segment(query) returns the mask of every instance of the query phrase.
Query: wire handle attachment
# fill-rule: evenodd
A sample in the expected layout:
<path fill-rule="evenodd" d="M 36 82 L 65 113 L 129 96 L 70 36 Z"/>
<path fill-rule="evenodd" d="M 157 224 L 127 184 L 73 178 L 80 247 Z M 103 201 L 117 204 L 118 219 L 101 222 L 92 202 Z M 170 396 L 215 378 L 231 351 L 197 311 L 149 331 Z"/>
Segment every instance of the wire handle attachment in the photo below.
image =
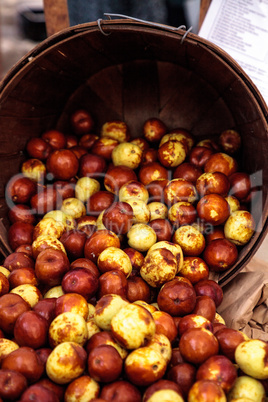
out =
<path fill-rule="evenodd" d="M 185 33 L 181 39 L 181 44 L 182 44 L 188 34 L 192 29 L 192 25 L 187 31 L 185 25 L 180 25 L 179 27 L 175 27 L 162 24 L 150 21 L 148 21 L 129 16 L 121 14 L 108 13 L 104 13 L 104 16 L 111 20 L 113 18 L 112 17 L 128 19 L 149 25 L 173 31 L 186 30 Z M 102 19 L 98 19 L 97 21 L 99 29 L 100 29 L 101 33 L 105 35 L 106 36 L 110 35 L 111 32 L 105 32 L 102 27 L 101 25 Z"/>

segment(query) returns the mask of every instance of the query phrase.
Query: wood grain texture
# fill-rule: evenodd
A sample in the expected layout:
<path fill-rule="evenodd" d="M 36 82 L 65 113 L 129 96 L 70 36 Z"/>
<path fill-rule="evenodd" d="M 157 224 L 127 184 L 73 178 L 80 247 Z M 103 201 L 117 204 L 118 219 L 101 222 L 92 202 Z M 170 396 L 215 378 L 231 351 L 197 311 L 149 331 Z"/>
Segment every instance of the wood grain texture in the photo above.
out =
<path fill-rule="evenodd" d="M 213 0 L 201 0 L 200 4 L 200 8 L 199 25 L 199 29 L 200 29 L 202 25 L 207 12 L 210 5 L 212 1 Z"/>
<path fill-rule="evenodd" d="M 69 27 L 69 17 L 67 4 L 67 0 L 43 0 L 45 17 L 46 25 L 47 35 L 50 36 L 68 27 Z"/>

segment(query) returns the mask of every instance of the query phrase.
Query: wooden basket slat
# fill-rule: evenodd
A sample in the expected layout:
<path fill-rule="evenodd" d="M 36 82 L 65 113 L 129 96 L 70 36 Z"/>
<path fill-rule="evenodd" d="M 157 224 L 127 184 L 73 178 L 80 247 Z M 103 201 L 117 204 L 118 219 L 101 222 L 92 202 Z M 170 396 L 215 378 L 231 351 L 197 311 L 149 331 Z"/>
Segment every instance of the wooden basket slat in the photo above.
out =
<path fill-rule="evenodd" d="M 2 152 L 8 155 L 13 152 L 18 153 L 25 149 L 26 142 L 30 137 L 37 136 L 41 135 L 45 130 L 54 126 L 57 115 L 46 115 L 37 117 L 35 116 L 32 118 L 24 118 L 16 119 L 14 116 L 12 119 L 8 118 L 4 118 L 0 117 L 1 135 L 1 144 Z"/>
<path fill-rule="evenodd" d="M 57 128 L 68 134 L 72 133 L 70 125 L 70 116 L 73 111 L 82 108 L 88 110 L 92 110 L 92 115 L 95 122 L 94 127 L 94 132 L 99 134 L 101 125 L 104 123 L 104 115 L 106 115 L 107 120 L 118 119 L 122 119 L 122 97 L 121 93 L 122 89 L 122 85 L 119 80 L 117 89 L 118 89 L 117 97 L 114 102 L 110 90 L 110 84 L 106 85 L 102 82 L 97 90 L 93 84 L 93 89 L 91 86 L 91 79 L 83 86 L 79 87 L 66 104 L 57 123 Z M 111 77 L 115 77 L 113 73 Z M 110 83 L 110 78 L 107 79 Z M 95 107 L 97 103 L 98 108 Z M 119 102 L 116 102 L 117 98 Z"/>
<path fill-rule="evenodd" d="M 192 72 L 183 66 L 178 65 L 168 62 L 158 62 L 159 87 L 160 97 L 160 104 L 161 110 L 165 109 L 166 105 L 172 103 L 174 97 L 180 89 L 180 86 L 189 81 L 192 74 Z"/>
<path fill-rule="evenodd" d="M 139 61 L 136 63 L 125 63 L 122 70 L 123 76 L 123 90 L 122 94 L 123 102 L 123 120 L 128 122 L 133 137 L 137 137 L 142 135 L 142 125 L 144 121 L 148 119 L 148 116 L 159 117 L 160 113 L 159 92 L 159 83 L 158 78 L 157 65 L 155 61 Z M 137 82 L 137 77 L 139 77 L 139 85 L 135 85 Z"/>
<path fill-rule="evenodd" d="M 218 98 L 214 103 L 210 105 L 210 108 L 205 111 L 203 115 L 200 116 L 200 119 L 194 127 L 192 131 L 195 136 L 199 136 L 203 138 L 217 136 L 224 130 L 235 126 L 235 121 L 232 113 L 222 98 Z"/>
<path fill-rule="evenodd" d="M 221 51 L 219 55 L 206 46 L 202 42 L 194 46 L 190 46 L 187 42 L 187 47 L 188 67 L 193 71 L 200 77 L 202 77 L 215 88 L 221 94 L 230 86 L 235 79 L 234 75 L 234 71 L 228 63 L 221 57 Z M 210 68 L 208 74 L 208 67 L 211 62 L 211 58 L 213 58 L 213 68 Z"/>

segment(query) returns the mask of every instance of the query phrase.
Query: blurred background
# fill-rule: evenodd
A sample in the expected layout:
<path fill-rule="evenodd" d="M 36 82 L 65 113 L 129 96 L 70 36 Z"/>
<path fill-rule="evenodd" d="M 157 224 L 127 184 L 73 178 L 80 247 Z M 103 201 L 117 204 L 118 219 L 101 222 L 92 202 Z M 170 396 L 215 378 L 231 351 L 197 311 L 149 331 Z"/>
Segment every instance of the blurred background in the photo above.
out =
<path fill-rule="evenodd" d="M 200 0 L 148 0 L 145 2 L 138 0 L 68 0 L 70 25 L 75 25 L 83 22 L 94 21 L 103 16 L 103 12 L 119 13 L 151 21 L 162 23 L 173 26 L 186 25 L 187 29 L 192 26 L 192 31 L 197 33 L 199 17 Z M 24 56 L 30 51 L 40 42 L 46 39 L 46 31 L 43 0 L 0 0 L 0 79 Z"/>

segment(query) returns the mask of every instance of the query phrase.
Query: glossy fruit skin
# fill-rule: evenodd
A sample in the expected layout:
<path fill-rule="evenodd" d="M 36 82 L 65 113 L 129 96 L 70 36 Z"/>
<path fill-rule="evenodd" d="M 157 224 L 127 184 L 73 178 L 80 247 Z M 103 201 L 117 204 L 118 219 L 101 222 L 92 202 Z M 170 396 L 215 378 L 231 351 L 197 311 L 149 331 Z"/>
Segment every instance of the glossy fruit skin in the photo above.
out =
<path fill-rule="evenodd" d="M 211 173 L 205 173 L 200 176 L 197 180 L 196 183 L 196 187 L 198 192 L 201 197 L 208 194 L 217 194 L 221 195 L 225 197 L 228 193 L 230 188 L 230 182 L 227 176 L 224 174 L 220 172 L 215 172 Z"/>
<path fill-rule="evenodd" d="M 248 339 L 246 335 L 243 333 L 237 330 L 231 328 L 225 327 L 227 328 L 222 328 L 218 330 L 215 334 L 216 337 L 219 343 L 220 349 L 220 353 L 225 356 L 233 362 L 235 362 L 235 350 L 238 345 Z"/>
<path fill-rule="evenodd" d="M 11 272 L 8 278 L 9 284 L 11 289 L 24 284 L 31 284 L 35 286 L 38 286 L 38 281 L 34 269 L 29 267 L 26 267 L 22 268 L 16 269 L 12 272 Z"/>
<path fill-rule="evenodd" d="M 158 288 L 170 280 L 174 278 L 177 272 L 177 262 L 176 258 L 173 253 L 169 250 L 165 248 L 159 248 L 149 252 L 146 256 L 142 267 L 140 271 L 141 276 L 150 286 Z"/>
<path fill-rule="evenodd" d="M 24 312 L 30 310 L 30 306 L 22 297 L 17 294 L 8 293 L 0 297 L 0 328 L 7 334 L 13 334 L 15 323 L 18 317 Z"/>
<path fill-rule="evenodd" d="M 196 375 L 196 367 L 192 364 L 184 362 L 182 362 L 172 367 L 167 373 L 167 379 L 176 383 L 180 388 L 183 394 L 184 398 L 187 398 L 188 393 L 192 385 L 194 384 Z"/>
<path fill-rule="evenodd" d="M 102 251 L 106 248 L 111 246 L 120 248 L 120 241 L 116 234 L 114 232 L 104 229 L 103 230 L 99 230 L 93 234 L 90 238 L 88 238 L 85 244 L 84 251 L 84 257 L 96 263 L 99 256 Z"/>
<path fill-rule="evenodd" d="M 142 154 L 142 158 L 141 161 L 140 166 L 143 166 L 147 164 L 147 163 L 156 162 L 158 161 L 157 151 L 158 150 L 154 148 L 151 148 L 144 150 Z"/>
<path fill-rule="evenodd" d="M 99 332 L 94 334 L 87 342 L 85 346 L 86 351 L 88 354 L 94 349 L 98 346 L 115 342 L 115 341 L 111 333 L 111 331 L 105 330 Z"/>
<path fill-rule="evenodd" d="M 126 166 L 117 166 L 112 165 L 108 169 L 105 175 L 104 180 L 104 185 L 106 190 L 109 191 L 114 194 L 118 194 L 119 191 L 122 185 L 132 180 L 137 180 L 137 176 L 134 170 Z"/>
<path fill-rule="evenodd" d="M 85 268 L 74 268 L 65 274 L 62 280 L 61 285 L 65 293 L 77 293 L 83 296 L 87 301 L 97 293 L 98 287 L 98 279 L 92 272 Z"/>
<path fill-rule="evenodd" d="M 146 186 L 151 182 L 155 180 L 162 179 L 168 180 L 169 179 L 169 175 L 168 170 L 164 167 L 158 162 L 150 162 L 140 167 L 139 173 L 139 178 L 140 182 Z"/>
<path fill-rule="evenodd" d="M 224 233 L 224 226 L 220 225 L 218 226 L 214 226 L 210 232 L 205 235 L 206 243 L 207 245 L 213 240 L 220 238 L 225 238 Z"/>
<path fill-rule="evenodd" d="M 125 275 L 122 271 L 108 271 L 99 276 L 99 281 L 98 298 L 99 298 L 106 294 L 118 294 L 126 299 L 127 295 L 128 283 L 127 279 Z"/>
<path fill-rule="evenodd" d="M 166 138 L 162 138 L 162 143 L 166 140 L 171 139 L 175 139 L 182 142 L 185 147 L 186 148 L 188 153 L 192 148 L 194 146 L 195 140 L 194 136 L 192 135 L 190 131 L 184 128 L 180 127 L 177 127 L 173 129 L 170 131 L 169 129 L 169 134 L 166 135 Z"/>
<path fill-rule="evenodd" d="M 178 179 L 173 179 L 168 183 L 164 189 L 164 198 L 165 202 L 168 207 L 178 202 L 186 202 L 193 203 L 198 199 L 198 195 L 197 191 L 195 187 L 192 183 L 180 178 L 176 178 Z"/>
<path fill-rule="evenodd" d="M 33 234 L 34 228 L 33 224 L 22 222 L 15 222 L 9 227 L 8 232 L 8 242 L 12 250 L 15 251 L 15 249 L 21 245 L 26 244 L 31 244 L 33 241 Z"/>
<path fill-rule="evenodd" d="M 223 291 L 219 284 L 213 280 L 209 279 L 204 279 L 195 284 L 194 286 L 197 296 L 203 296 L 205 295 L 211 297 L 214 301 L 217 308 L 221 303 L 223 299 Z"/>
<path fill-rule="evenodd" d="M 173 178 L 182 178 L 188 181 L 189 181 L 195 185 L 196 182 L 199 176 L 203 173 L 202 169 L 195 165 L 189 162 L 184 162 L 176 168 L 173 174 Z"/>
<path fill-rule="evenodd" d="M 7 369 L 0 369 L 0 398 L 3 398 L 3 400 L 19 400 L 20 397 L 22 393 L 26 390 L 27 386 L 27 381 L 25 377 L 20 373 L 16 371 Z"/>
<path fill-rule="evenodd" d="M 49 378 L 54 382 L 61 385 L 67 384 L 84 373 L 86 366 L 86 362 L 87 356 L 86 352 L 83 347 L 75 342 L 62 342 L 55 347 L 52 351 L 48 357 L 46 364 L 46 373 Z"/>
<path fill-rule="evenodd" d="M 14 329 L 14 337 L 16 342 L 21 346 L 28 346 L 34 348 L 32 349 L 37 349 L 42 347 L 46 345 L 47 340 L 48 324 L 47 320 L 34 311 L 27 311 L 20 315 L 16 321 Z"/>
<path fill-rule="evenodd" d="M 180 275 L 190 280 L 190 281 L 193 285 L 202 279 L 208 279 L 209 275 L 209 268 L 205 262 L 204 260 L 199 257 L 195 257 L 185 256 L 184 259 L 183 266 L 179 272 L 179 276 Z"/>
<path fill-rule="evenodd" d="M 150 146 L 148 142 L 145 138 L 141 137 L 137 137 L 130 140 L 131 143 L 139 146 L 142 150 L 143 151 L 147 150 L 151 147 Z"/>
<path fill-rule="evenodd" d="M 74 153 L 78 160 L 80 160 L 80 159 L 83 155 L 87 154 L 87 149 L 81 146 L 77 145 L 75 146 L 69 147 L 68 149 Z"/>
<path fill-rule="evenodd" d="M 190 225 L 196 221 L 197 213 L 195 207 L 191 203 L 187 202 L 179 202 L 174 204 L 170 207 L 170 208 L 168 212 L 168 218 L 174 227 L 178 228 L 179 226 L 186 225 Z"/>
<path fill-rule="evenodd" d="M 36 383 L 35 383 L 25 390 L 21 396 L 20 402 L 26 402 L 32 400 L 38 400 L 41 402 L 58 402 L 59 398 L 58 400 L 57 394 L 56 396 L 53 391 L 43 386 Z"/>
<path fill-rule="evenodd" d="M 56 300 L 58 300 L 54 297 L 50 298 L 46 298 L 42 299 L 34 306 L 32 310 L 39 314 L 41 317 L 45 318 L 49 325 L 55 317 L 55 308 Z"/>
<path fill-rule="evenodd" d="M 174 243 L 180 245 L 185 256 L 199 256 L 203 251 L 205 247 L 205 239 L 202 233 L 198 229 L 191 225 L 184 225 L 186 226 L 181 226 L 175 231 L 172 239 Z"/>
<path fill-rule="evenodd" d="M 249 196 L 251 189 L 251 184 L 250 177 L 247 173 L 243 172 L 236 172 L 229 176 L 230 186 L 230 194 L 237 198 L 240 202 L 241 201 Z"/>
<path fill-rule="evenodd" d="M 61 284 L 61 281 L 64 275 L 69 271 L 70 267 L 70 263 L 68 258 L 66 254 L 62 251 L 48 248 L 44 250 L 39 253 L 36 259 L 35 266 L 36 275 L 39 281 L 44 284 L 50 286 L 56 286 Z"/>
<path fill-rule="evenodd" d="M 32 196 L 36 193 L 37 189 L 36 182 L 35 182 L 29 178 L 22 175 L 18 175 L 18 177 L 15 177 L 11 179 L 8 183 L 6 187 L 6 197 L 11 199 L 10 200 L 14 203 L 19 204 L 27 204 L 30 200 Z"/>
<path fill-rule="evenodd" d="M 218 272 L 223 272 L 227 270 L 234 265 L 238 258 L 238 251 L 236 245 L 230 241 L 226 239 L 215 239 L 210 242 L 206 247 L 203 254 L 204 259 L 208 265 L 211 271 Z"/>
<path fill-rule="evenodd" d="M 64 232 L 62 236 L 61 235 L 60 240 L 64 246 L 68 256 L 71 261 L 76 260 L 74 259 L 82 258 L 84 254 L 84 247 L 87 237 L 86 233 L 81 231 L 78 231 L 74 229 L 72 229 L 72 230 Z"/>
<path fill-rule="evenodd" d="M 144 185 L 138 181 L 133 180 L 128 182 L 122 186 L 121 187 L 119 191 L 119 200 L 122 201 L 128 201 L 128 199 L 137 198 L 145 202 L 147 202 L 149 197 L 149 195 L 148 191 Z"/>
<path fill-rule="evenodd" d="M 229 176 L 237 171 L 238 167 L 237 161 L 232 157 L 224 153 L 218 152 L 219 153 L 214 153 L 207 161 L 205 164 L 204 169 L 205 172 L 219 172 L 223 173 L 227 176 Z"/>
<path fill-rule="evenodd" d="M 201 364 L 207 360 L 211 356 L 218 354 L 219 349 L 219 345 L 217 340 L 215 336 L 209 330 L 202 328 L 192 328 L 183 333 L 180 339 L 179 343 L 179 347 L 183 357 L 188 362 L 194 364 Z"/>
<path fill-rule="evenodd" d="M 88 269 L 97 277 L 101 276 L 100 275 L 100 272 L 97 267 L 95 263 L 94 264 L 91 260 L 82 257 L 75 260 L 70 264 L 70 269 L 76 268 L 76 267 L 80 268 L 84 268 Z"/>
<path fill-rule="evenodd" d="M 63 394 L 63 398 L 60 400 L 71 401 L 96 401 L 100 391 L 100 384 L 94 380 L 86 373 L 85 373 L 80 376 L 76 378 L 68 384 Z"/>
<path fill-rule="evenodd" d="M 207 139 L 202 140 L 197 143 L 197 146 L 202 146 L 210 149 L 214 151 L 215 152 L 219 152 L 220 150 L 220 148 L 217 142 L 214 140 L 210 138 L 205 138 Z"/>
<path fill-rule="evenodd" d="M 69 180 L 77 174 L 79 166 L 79 162 L 77 157 L 71 150 L 67 149 L 59 149 L 61 150 L 56 150 L 51 153 L 47 160 L 46 166 L 49 173 L 53 174 L 54 178 L 58 180 Z"/>
<path fill-rule="evenodd" d="M 167 132 L 167 128 L 164 122 L 157 118 L 150 118 L 144 122 L 143 129 L 144 138 L 149 142 L 152 143 L 158 143 L 161 139 L 166 133 Z"/>
<path fill-rule="evenodd" d="M 156 311 L 152 313 L 152 314 L 156 324 L 156 333 L 165 335 L 170 341 L 172 345 L 173 344 L 177 337 L 178 333 L 178 331 L 173 317 L 169 314 L 163 311 Z"/>
<path fill-rule="evenodd" d="M 142 151 L 139 146 L 129 142 L 123 142 L 121 143 L 120 143 L 113 149 L 112 154 L 112 163 L 116 166 L 127 166 L 132 169 L 134 170 L 138 168 L 141 162 L 142 156 Z"/>
<path fill-rule="evenodd" d="M 224 152 L 231 155 L 236 154 L 239 150 L 241 146 L 241 137 L 239 133 L 235 130 L 228 129 L 230 130 L 225 130 L 220 134 L 219 139 L 219 144 L 223 151 Z"/>
<path fill-rule="evenodd" d="M 61 149 L 65 148 L 66 144 L 66 139 L 65 135 L 61 132 L 57 130 L 52 130 L 54 129 L 44 132 L 41 136 L 41 138 L 48 142 L 53 149 Z"/>
<path fill-rule="evenodd" d="M 57 384 L 49 379 L 50 378 L 42 378 L 35 384 L 41 385 L 46 388 L 50 390 L 58 397 L 59 401 L 63 401 L 64 399 L 65 387 L 61 385 Z"/>
<path fill-rule="evenodd" d="M 104 123 L 101 128 L 101 134 L 100 132 L 101 137 L 107 137 L 115 139 L 121 143 L 124 142 L 128 142 L 130 138 L 130 131 L 128 126 L 124 121 L 118 120 L 111 120 Z"/>
<path fill-rule="evenodd" d="M 87 150 L 87 152 L 89 152 L 93 146 L 95 142 L 99 139 L 99 136 L 96 135 L 92 133 L 88 133 L 81 136 L 79 140 L 78 145 L 79 146 Z"/>
<path fill-rule="evenodd" d="M 172 280 L 163 285 L 160 290 L 157 297 L 157 302 L 159 306 L 160 310 L 166 311 L 168 313 L 173 316 L 182 316 L 191 313 L 195 305 L 196 299 L 196 294 L 194 289 L 191 284 L 176 277 Z"/>
<path fill-rule="evenodd" d="M 195 146 L 191 151 L 189 157 L 189 162 L 198 168 L 200 168 L 202 169 L 205 165 L 207 161 L 211 156 L 214 153 L 213 150 L 203 146 Z"/>
<path fill-rule="evenodd" d="M 3 295 L 7 294 L 9 292 L 11 285 L 10 287 L 10 283 L 8 279 L 4 274 L 5 273 L 0 272 L 0 298 Z"/>
<path fill-rule="evenodd" d="M 228 202 L 221 195 L 215 194 L 208 194 L 200 199 L 197 205 L 197 212 L 199 217 L 206 222 L 214 226 L 220 225 L 224 223 L 228 218 L 230 214 L 230 210 Z"/>
<path fill-rule="evenodd" d="M 32 245 L 30 244 L 24 244 L 15 249 L 15 252 L 20 252 L 24 253 L 30 257 L 33 258 L 33 252 Z"/>
<path fill-rule="evenodd" d="M 59 194 L 59 198 L 62 200 L 66 199 L 67 198 L 71 198 L 75 197 L 75 183 L 71 182 L 73 181 L 56 180 L 53 184 L 53 188 L 57 191 L 57 194 Z"/>
<path fill-rule="evenodd" d="M 141 393 L 139 389 L 129 382 L 125 380 L 118 380 L 108 384 L 104 385 L 101 390 L 100 397 L 105 399 L 99 399 L 100 402 L 104 401 L 112 400 L 115 402 L 142 402 L 142 398 Z"/>
<path fill-rule="evenodd" d="M 252 214 L 248 211 L 244 210 L 237 210 L 231 214 L 225 223 L 224 228 L 224 234 L 227 239 L 238 246 L 242 246 L 248 243 L 252 237 L 255 231 L 256 225 L 255 221 Z"/>
<path fill-rule="evenodd" d="M 160 390 L 173 390 L 178 394 L 181 396 L 182 396 L 182 391 L 180 386 L 174 381 L 173 381 L 166 379 L 160 379 L 148 387 L 147 388 L 143 396 L 143 401 L 145 402 L 149 400 L 154 393 Z"/>
<path fill-rule="evenodd" d="M 112 193 L 108 191 L 104 190 L 101 190 L 90 196 L 87 202 L 87 212 L 88 214 L 93 216 L 97 216 L 104 210 L 108 208 L 112 205 L 115 200 L 115 195 Z"/>
<path fill-rule="evenodd" d="M 151 290 L 149 285 L 139 276 L 130 276 L 127 280 L 127 286 L 126 297 L 130 302 L 134 302 L 138 300 L 142 300 L 148 303 L 150 303 L 151 299 Z"/>
<path fill-rule="evenodd" d="M 29 223 L 34 225 L 36 223 L 36 219 L 34 214 L 33 214 L 31 209 L 28 205 L 22 204 L 17 204 L 12 207 L 8 212 L 8 217 L 11 223 L 14 223 L 18 221 L 26 223 Z"/>
<path fill-rule="evenodd" d="M 108 208 L 104 212 L 102 220 L 104 225 L 108 230 L 112 231 L 117 234 L 126 234 L 129 230 L 133 223 L 133 210 L 131 206 L 126 202 L 115 202 Z"/>
<path fill-rule="evenodd" d="M 185 147 L 182 142 L 175 140 L 169 140 L 161 145 L 158 149 L 158 159 L 162 165 L 166 167 L 167 168 L 174 168 L 178 166 L 182 163 L 184 162 L 187 153 L 188 147 Z"/>
<path fill-rule="evenodd" d="M 91 350 L 88 355 L 88 371 L 91 377 L 96 381 L 107 383 L 112 382 L 119 379 L 121 373 L 123 368 L 123 361 L 116 349 L 110 345 L 100 345 Z"/>
<path fill-rule="evenodd" d="M 157 242 L 162 241 L 171 241 L 173 233 L 173 228 L 169 220 L 167 219 L 156 219 L 154 220 L 149 222 L 149 226 L 154 230 L 157 236 Z"/>
<path fill-rule="evenodd" d="M 123 251 L 129 256 L 132 266 L 132 270 L 131 275 L 137 276 L 135 275 L 138 274 L 142 265 L 144 261 L 144 255 L 140 252 L 130 247 L 128 247 L 123 249 Z"/>
<path fill-rule="evenodd" d="M 224 392 L 222 388 L 215 381 L 207 380 L 198 380 L 200 381 L 195 381 L 195 382 L 190 389 L 188 395 L 188 401 L 190 402 L 194 402 L 199 399 L 204 400 L 211 401 L 224 402 L 226 401 L 226 397 Z"/>
<path fill-rule="evenodd" d="M 145 346 L 134 350 L 128 355 L 125 361 L 125 371 L 127 379 L 132 383 L 137 386 L 149 386 L 153 383 L 161 379 L 165 373 L 166 367 L 166 363 L 163 358 L 161 354 L 156 350 L 150 347 Z"/>
<path fill-rule="evenodd" d="M 26 267 L 34 268 L 34 261 L 32 257 L 27 254 L 23 252 L 14 251 L 14 252 L 8 255 L 5 259 L 2 265 L 6 268 L 11 272 L 16 269 Z"/>
<path fill-rule="evenodd" d="M 163 190 L 168 183 L 168 180 L 166 179 L 158 179 L 150 182 L 146 187 L 149 193 L 151 202 L 164 202 L 164 199 Z"/>
<path fill-rule="evenodd" d="M 73 130 L 76 135 L 80 136 L 90 132 L 94 126 L 94 122 L 92 117 L 90 113 L 83 109 L 78 109 L 71 114 L 70 121 Z"/>
<path fill-rule="evenodd" d="M 184 362 L 184 359 L 183 359 L 178 346 L 175 347 L 174 348 L 173 346 L 171 359 L 169 363 L 169 368 L 171 368 L 175 366 Z M 176 320 L 176 319 L 174 319 L 176 325 L 177 327 Z M 180 317 L 176 317 L 179 319 L 180 321 Z"/>
<path fill-rule="evenodd" d="M 28 154 L 31 158 L 36 158 L 41 160 L 42 161 L 46 160 L 53 149 L 50 144 L 43 139 L 37 137 L 33 137 L 28 141 L 26 146 L 26 150 Z"/>
<path fill-rule="evenodd" d="M 78 173 L 79 177 L 86 177 L 84 176 L 95 178 L 101 177 L 105 172 L 106 170 L 106 162 L 104 158 L 100 156 L 89 153 L 87 153 L 80 158 L 79 163 L 79 169 Z"/>
<path fill-rule="evenodd" d="M 68 134 L 64 137 L 66 137 L 66 148 L 71 148 L 77 146 L 78 146 L 78 139 L 76 135 Z"/>
<path fill-rule="evenodd" d="M 62 202 L 62 199 L 60 195 L 54 187 L 45 187 L 31 198 L 30 202 L 31 206 L 35 213 L 39 215 L 43 215 L 52 210 L 58 209 L 57 208 L 57 204 Z"/>
<path fill-rule="evenodd" d="M 211 332 L 213 332 L 213 326 L 211 322 L 207 319 L 206 318 L 193 313 L 183 316 L 178 325 L 178 330 L 179 336 L 180 336 L 188 330 L 194 328 L 204 328 L 210 331 Z"/>
<path fill-rule="evenodd" d="M 25 376 L 29 384 L 34 383 L 40 379 L 44 372 L 44 366 L 40 359 L 35 350 L 29 347 L 23 346 L 18 349 L 12 352 L 3 359 L 1 367 L 3 369 L 8 369 L 17 371 Z"/>
<path fill-rule="evenodd" d="M 222 388 L 227 394 L 234 384 L 237 377 L 237 370 L 233 364 L 226 356 L 218 355 L 214 355 L 207 359 L 198 369 L 196 375 L 196 380 L 209 380 L 216 381 Z"/>
<path fill-rule="evenodd" d="M 120 143 L 116 140 L 111 138 L 105 137 L 97 139 L 91 148 L 91 152 L 96 155 L 103 157 L 106 161 L 111 161 L 112 157 L 111 158 L 113 149 Z"/>
<path fill-rule="evenodd" d="M 211 297 L 206 295 L 201 295 L 203 296 L 197 296 L 196 300 L 196 304 L 193 310 L 193 313 L 196 314 L 200 315 L 206 318 L 210 321 L 213 322 L 213 321 L 215 317 L 216 310 L 216 306 L 214 301 Z"/>
<path fill-rule="evenodd" d="M 44 183 L 46 171 L 46 167 L 45 163 L 38 159 L 34 158 L 30 158 L 23 162 L 21 169 L 22 174 L 34 181 L 38 183 L 42 184 Z"/>

